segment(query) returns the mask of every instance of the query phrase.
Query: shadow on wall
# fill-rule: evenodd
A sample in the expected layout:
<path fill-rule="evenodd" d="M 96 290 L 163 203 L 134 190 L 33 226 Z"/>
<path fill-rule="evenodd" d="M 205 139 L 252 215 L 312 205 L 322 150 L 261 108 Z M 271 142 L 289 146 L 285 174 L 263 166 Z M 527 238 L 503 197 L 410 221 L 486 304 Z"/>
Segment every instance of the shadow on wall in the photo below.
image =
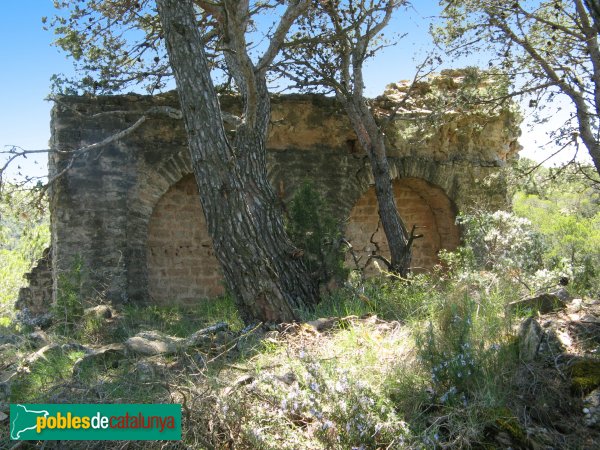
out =
<path fill-rule="evenodd" d="M 415 272 L 426 271 L 439 262 L 438 253 L 441 249 L 453 250 L 459 245 L 460 233 L 455 221 L 456 217 L 456 208 L 442 189 L 422 179 L 416 178 L 404 178 L 393 182 L 394 194 L 400 215 L 409 230 L 416 224 L 416 232 L 424 236 L 414 242 L 411 269 Z M 386 237 L 379 220 L 375 188 L 371 188 L 361 196 L 351 211 L 345 233 L 348 240 L 352 243 L 355 255 L 359 260 L 359 264 L 367 276 L 377 274 L 378 272 L 375 259 L 368 262 L 368 257 L 374 253 L 389 258 L 390 254 Z M 345 263 L 350 267 L 355 266 L 349 253 Z"/>

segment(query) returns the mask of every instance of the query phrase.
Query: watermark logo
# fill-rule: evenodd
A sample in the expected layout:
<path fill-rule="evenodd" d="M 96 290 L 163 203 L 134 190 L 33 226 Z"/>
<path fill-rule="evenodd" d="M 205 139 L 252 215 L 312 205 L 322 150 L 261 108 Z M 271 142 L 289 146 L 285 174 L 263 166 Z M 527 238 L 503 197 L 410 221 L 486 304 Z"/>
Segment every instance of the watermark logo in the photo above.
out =
<path fill-rule="evenodd" d="M 14 440 L 181 440 L 181 405 L 170 404 L 13 404 L 10 407 L 10 437 Z"/>

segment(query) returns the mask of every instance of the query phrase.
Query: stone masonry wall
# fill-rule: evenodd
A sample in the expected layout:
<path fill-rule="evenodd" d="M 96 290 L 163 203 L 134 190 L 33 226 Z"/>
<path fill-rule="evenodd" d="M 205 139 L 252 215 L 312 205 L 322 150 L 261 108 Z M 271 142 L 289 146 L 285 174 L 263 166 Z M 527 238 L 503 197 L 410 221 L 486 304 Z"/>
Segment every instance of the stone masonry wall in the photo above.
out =
<path fill-rule="evenodd" d="M 414 224 L 417 228 L 415 232 L 424 236 L 414 241 L 411 268 L 414 272 L 422 272 L 439 262 L 437 255 L 440 249 L 454 250 L 459 244 L 459 228 L 454 222 L 456 212 L 449 199 L 442 190 L 420 179 L 412 178 L 405 178 L 394 182 L 394 195 L 397 200 L 399 212 L 409 231 Z M 347 253 L 346 262 L 350 268 L 356 265 L 354 258 L 358 260 L 359 267 L 364 269 L 367 275 L 377 273 L 377 261 L 373 259 L 369 260 L 370 255 L 377 254 L 389 258 L 390 253 L 386 237 L 377 213 L 378 209 L 374 188 L 370 188 L 361 197 L 352 209 L 346 229 L 346 237 L 352 243 L 354 255 Z"/>
<path fill-rule="evenodd" d="M 149 224 L 147 249 L 148 293 L 151 303 L 169 305 L 175 300 L 181 304 L 189 304 L 204 298 L 217 296 L 225 293 L 220 265 L 214 253 L 193 175 L 187 175 L 167 191 L 154 208 Z"/>
<path fill-rule="evenodd" d="M 52 278 L 51 249 L 47 248 L 43 253 L 42 257 L 38 260 L 36 265 L 24 276 L 28 284 L 20 289 L 15 307 L 27 316 L 37 317 L 47 312 L 48 308 L 48 299 L 52 298 L 53 279 Z"/>
<path fill-rule="evenodd" d="M 98 149 L 80 153 L 73 160 L 71 151 L 102 140 L 126 128 L 155 106 L 179 106 L 174 92 L 153 97 L 136 95 L 93 97 L 66 96 L 58 99 L 52 113 L 52 153 L 49 162 L 50 178 L 66 170 L 53 184 L 50 191 L 53 292 L 59 289 L 59 274 L 71 269 L 74 261 L 81 260 L 87 269 L 83 295 L 92 304 L 97 291 L 116 302 L 192 302 L 222 292 L 215 263 L 205 234 L 201 231 L 202 214 L 192 177 L 192 170 L 182 121 L 161 115 L 151 115 L 132 135 Z M 452 126 L 430 130 L 424 142 L 411 141 L 409 147 L 399 141 L 399 133 L 390 131 L 389 147 L 391 171 L 396 183 L 398 206 L 406 221 L 424 227 L 426 237 L 416 243 L 414 267 L 430 267 L 437 259 L 436 252 L 441 248 L 453 248 L 458 243 L 458 231 L 454 225 L 455 212 L 475 202 L 501 207 L 505 206 L 505 190 L 499 169 L 518 147 L 514 125 L 504 113 L 497 117 L 487 117 L 484 127 L 461 123 L 460 129 L 452 131 Z M 272 98 L 272 123 L 268 143 L 268 173 L 274 189 L 287 202 L 303 180 L 309 180 L 327 199 L 335 216 L 348 223 L 347 230 L 351 235 L 360 222 L 367 225 L 369 240 L 378 220 L 372 189 L 373 182 L 367 158 L 356 145 L 356 138 L 343 111 L 333 99 L 319 96 L 291 95 Z M 235 112 L 239 107 L 234 98 L 222 97 L 223 109 Z M 371 250 L 360 232 L 354 239 L 367 258 Z M 369 207 L 368 218 L 358 213 L 365 206 Z M 443 141 L 443 153 L 432 150 Z M 383 239 L 378 234 L 376 242 L 384 249 Z"/>

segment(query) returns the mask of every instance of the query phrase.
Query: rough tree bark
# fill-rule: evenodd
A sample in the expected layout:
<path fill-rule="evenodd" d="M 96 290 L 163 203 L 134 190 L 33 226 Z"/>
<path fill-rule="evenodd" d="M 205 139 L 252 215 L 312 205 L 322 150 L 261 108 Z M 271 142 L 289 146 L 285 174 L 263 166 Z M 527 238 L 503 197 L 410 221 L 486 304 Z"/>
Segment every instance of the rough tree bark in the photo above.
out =
<path fill-rule="evenodd" d="M 388 24 L 395 9 L 404 2 L 393 0 L 381 0 L 377 2 L 362 1 L 349 5 L 347 10 L 340 10 L 341 6 L 333 3 L 323 3 L 323 12 L 329 18 L 332 31 L 336 37 L 335 46 L 336 62 L 321 61 L 321 67 L 317 70 L 318 75 L 331 74 L 320 81 L 333 88 L 337 98 L 343 106 L 361 145 L 369 159 L 374 180 L 380 220 L 389 245 L 390 261 L 380 255 L 372 256 L 385 262 L 389 271 L 404 277 L 409 275 L 412 251 L 411 247 L 415 238 L 420 237 L 408 232 L 398 212 L 393 191 L 392 180 L 386 150 L 383 132 L 378 125 L 364 95 L 363 67 L 370 54 L 369 50 L 381 32 Z M 311 60 L 307 65 L 309 69 L 315 65 Z"/>
<path fill-rule="evenodd" d="M 367 104 L 364 94 L 363 66 L 367 57 L 369 45 L 387 25 L 398 2 L 390 0 L 378 5 L 385 13 L 380 22 L 370 24 L 365 30 L 346 42 L 345 48 L 341 52 L 341 83 L 334 85 L 337 97 L 344 107 L 361 145 L 368 156 L 375 184 L 376 197 L 378 202 L 380 220 L 387 238 L 390 251 L 390 261 L 385 261 L 389 271 L 405 277 L 409 274 L 412 255 L 412 243 L 418 236 L 414 236 L 414 230 L 409 234 L 398 212 L 393 191 L 392 180 L 385 146 L 384 135 Z M 336 29 L 337 34 L 344 35 L 335 8 L 327 7 L 328 13 Z"/>
<path fill-rule="evenodd" d="M 298 318 L 298 310 L 316 303 L 318 299 L 317 285 L 310 277 L 298 252 L 285 233 L 280 206 L 267 178 L 266 167 L 266 138 L 271 108 L 263 70 L 254 67 L 245 52 L 226 56 L 235 60 L 227 63 L 240 87 L 244 104 L 243 122 L 238 126 L 234 140 L 229 140 L 224 130 L 218 98 L 212 82 L 201 35 L 196 25 L 193 5 L 190 0 L 156 0 L 167 46 L 170 63 L 175 75 L 196 179 L 204 212 L 216 255 L 222 265 L 227 285 L 234 295 L 245 321 L 259 320 L 270 322 L 292 321 Z M 234 53 L 236 44 L 245 46 L 243 35 L 230 35 L 224 41 Z M 225 26 L 236 26 L 232 14 Z M 232 37 L 238 38 L 239 42 L 232 42 Z"/>
<path fill-rule="evenodd" d="M 368 155 L 375 184 L 375 189 L 380 220 L 387 238 L 390 251 L 390 259 L 387 269 L 405 278 L 409 274 L 412 254 L 411 248 L 412 240 L 398 212 L 393 191 L 392 180 L 386 153 L 386 149 L 383 135 L 380 130 L 362 96 L 350 99 L 338 93 L 338 98 L 343 105 L 346 111 L 361 146 Z"/>

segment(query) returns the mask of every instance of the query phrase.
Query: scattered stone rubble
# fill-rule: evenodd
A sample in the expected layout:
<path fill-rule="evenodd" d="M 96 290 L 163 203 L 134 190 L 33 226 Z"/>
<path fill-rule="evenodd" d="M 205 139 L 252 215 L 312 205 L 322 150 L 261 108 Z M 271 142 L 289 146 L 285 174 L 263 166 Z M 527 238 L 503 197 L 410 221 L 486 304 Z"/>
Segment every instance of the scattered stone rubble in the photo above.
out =
<path fill-rule="evenodd" d="M 509 305 L 512 309 L 517 303 L 520 310 L 537 309 L 534 315 L 522 321 L 518 327 L 518 343 L 521 366 L 515 379 L 515 385 L 523 392 L 513 402 L 513 410 L 521 410 L 520 422 L 529 424 L 523 429 L 527 432 L 529 448 L 540 449 L 569 448 L 594 448 L 600 441 L 600 300 L 591 299 L 569 298 L 564 289 L 555 293 L 545 294 Z"/>

